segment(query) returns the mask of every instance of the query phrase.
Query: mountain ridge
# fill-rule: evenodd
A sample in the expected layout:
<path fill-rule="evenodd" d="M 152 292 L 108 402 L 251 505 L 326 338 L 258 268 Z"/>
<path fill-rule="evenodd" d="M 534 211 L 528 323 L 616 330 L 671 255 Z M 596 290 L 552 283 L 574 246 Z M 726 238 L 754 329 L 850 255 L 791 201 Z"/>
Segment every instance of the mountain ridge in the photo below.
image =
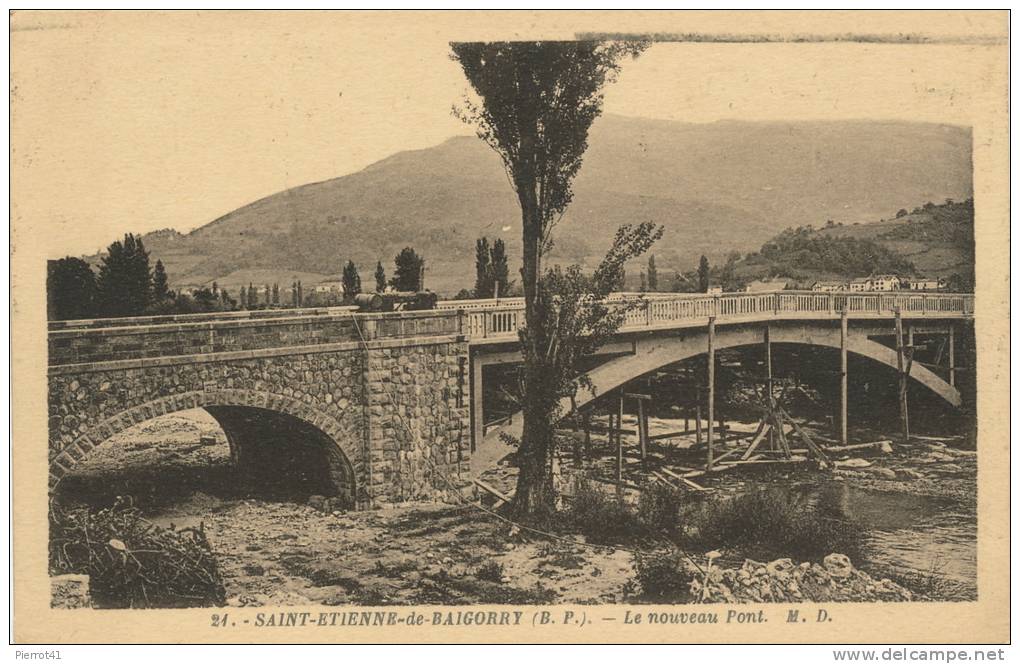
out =
<path fill-rule="evenodd" d="M 730 251 L 753 251 L 783 228 L 808 224 L 867 222 L 893 215 L 904 202 L 971 197 L 971 130 L 951 125 L 881 121 L 750 122 L 727 120 L 703 124 L 606 115 L 593 126 L 584 163 L 574 183 L 575 198 L 556 231 L 552 261 L 593 265 L 608 246 L 617 225 L 647 221 L 664 224 L 667 232 L 655 249 L 660 269 L 689 269 L 702 252 L 717 261 Z M 519 210 L 498 156 L 475 136 L 455 136 L 429 148 L 398 152 L 353 173 L 283 190 L 241 206 L 186 234 L 145 238 L 154 258 L 163 259 L 174 285 L 228 284 L 231 273 L 255 268 L 326 275 L 337 273 L 342 262 L 353 259 L 366 277 L 379 259 L 390 272 L 394 255 L 404 246 L 412 245 L 427 258 L 427 286 L 448 293 L 472 286 L 474 239 L 482 235 L 504 237 L 512 262 L 520 254 Z"/>

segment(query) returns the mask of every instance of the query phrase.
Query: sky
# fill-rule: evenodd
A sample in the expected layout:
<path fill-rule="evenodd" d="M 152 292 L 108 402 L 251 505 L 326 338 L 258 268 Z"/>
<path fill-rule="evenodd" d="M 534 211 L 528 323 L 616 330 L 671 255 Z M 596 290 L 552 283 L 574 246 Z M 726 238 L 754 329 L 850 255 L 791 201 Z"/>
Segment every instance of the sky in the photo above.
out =
<path fill-rule="evenodd" d="M 134 13 L 16 14 L 12 21 L 12 185 L 14 229 L 43 229 L 48 257 L 92 253 L 127 231 L 143 232 L 170 227 L 186 232 L 255 200 L 287 188 L 351 173 L 396 152 L 433 146 L 454 135 L 473 133 L 451 115 L 451 107 L 468 92 L 466 80 L 449 55 L 450 40 L 570 36 L 573 30 L 605 29 L 605 23 L 545 14 L 540 25 L 527 15 L 436 14 L 182 13 Z M 820 43 L 792 44 L 657 43 L 637 60 L 625 62 L 620 79 L 606 90 L 605 113 L 682 121 L 896 119 L 968 125 L 982 104 L 1006 102 L 988 90 L 989 46 Z M 721 28 L 719 13 L 684 15 L 677 25 L 641 14 L 613 21 L 613 30 Z M 932 35 L 952 28 L 914 22 Z M 777 30 L 766 20 L 748 29 Z M 884 27 L 863 22 L 861 32 Z M 994 31 L 998 22 L 975 27 Z M 820 27 L 835 26 L 831 15 Z"/>

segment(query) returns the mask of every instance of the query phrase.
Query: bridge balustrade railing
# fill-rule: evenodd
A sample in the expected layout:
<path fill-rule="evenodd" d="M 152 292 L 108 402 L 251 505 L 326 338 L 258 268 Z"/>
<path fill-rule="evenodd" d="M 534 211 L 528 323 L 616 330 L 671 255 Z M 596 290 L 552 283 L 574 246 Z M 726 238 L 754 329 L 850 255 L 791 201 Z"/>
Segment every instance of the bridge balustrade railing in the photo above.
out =
<path fill-rule="evenodd" d="M 874 293 L 858 294 L 784 291 L 769 293 L 706 295 L 675 294 L 670 297 L 659 296 L 646 299 L 638 306 L 627 310 L 621 330 L 625 331 L 702 322 L 713 316 L 725 320 L 755 319 L 804 315 L 810 317 L 839 317 L 844 310 L 852 317 L 893 316 L 897 308 L 904 316 L 973 315 L 973 294 L 920 294 Z M 524 323 L 524 313 L 522 304 L 516 307 L 505 306 L 499 309 L 464 309 L 467 318 L 466 333 L 473 339 L 513 336 Z"/>
<path fill-rule="evenodd" d="M 164 319 L 112 319 L 99 328 L 94 321 L 73 321 L 71 325 L 57 326 L 49 332 L 49 361 L 50 365 L 319 345 L 324 344 L 460 334 L 474 340 L 494 339 L 501 342 L 512 340 L 525 322 L 523 302 L 512 300 L 494 308 L 489 301 L 475 308 L 470 301 L 460 301 L 457 309 L 386 313 L 357 313 L 349 309 L 292 310 L 260 316 L 249 315 Z M 733 321 L 789 317 L 838 317 L 844 309 L 850 317 L 892 317 L 897 309 L 906 317 L 968 317 L 974 314 L 974 296 L 970 294 L 852 293 L 823 293 L 784 291 L 768 293 L 696 294 L 663 294 L 638 300 L 636 307 L 631 295 L 613 297 L 613 301 L 628 300 L 633 304 L 626 312 L 622 331 L 630 331 L 704 324 L 710 317 Z"/>

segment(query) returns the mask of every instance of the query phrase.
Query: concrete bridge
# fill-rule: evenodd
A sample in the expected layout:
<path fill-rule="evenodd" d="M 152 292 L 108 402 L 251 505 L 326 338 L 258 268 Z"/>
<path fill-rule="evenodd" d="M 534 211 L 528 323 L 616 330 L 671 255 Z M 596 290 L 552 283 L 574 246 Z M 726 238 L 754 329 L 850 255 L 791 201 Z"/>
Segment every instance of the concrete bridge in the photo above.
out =
<path fill-rule="evenodd" d="M 487 432 L 483 424 L 484 368 L 521 360 L 515 341 L 524 316 L 522 301 L 443 301 L 435 311 L 362 314 L 347 308 L 282 310 L 53 322 L 49 331 L 49 448 L 51 489 L 95 448 L 122 430 L 164 414 L 201 406 L 223 427 L 240 473 L 300 473 L 318 493 L 343 496 L 353 508 L 407 500 L 442 500 L 503 452 L 498 434 L 519 430 L 520 417 Z M 954 334 L 954 326 L 973 317 L 973 295 L 884 293 L 850 294 L 781 292 L 713 295 L 652 294 L 630 312 L 616 339 L 601 350 L 608 360 L 590 372 L 598 396 L 661 366 L 724 348 L 761 343 L 766 333 L 771 342 L 830 346 L 896 367 L 896 351 L 873 339 L 891 334 L 898 311 L 907 334 Z M 952 404 L 959 405 L 951 352 L 947 380 L 916 363 L 909 376 Z M 577 402 L 582 406 L 594 396 L 586 393 Z"/>

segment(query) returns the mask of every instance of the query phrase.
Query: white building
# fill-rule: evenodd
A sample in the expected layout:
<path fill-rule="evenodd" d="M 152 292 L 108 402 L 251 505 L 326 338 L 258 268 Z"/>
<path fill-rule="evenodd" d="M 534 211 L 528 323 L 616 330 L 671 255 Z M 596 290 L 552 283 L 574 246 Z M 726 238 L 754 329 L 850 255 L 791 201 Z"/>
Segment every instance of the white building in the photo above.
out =
<path fill-rule="evenodd" d="M 935 278 L 920 277 L 904 280 L 901 287 L 913 291 L 936 291 L 944 288 L 944 280 Z"/>
<path fill-rule="evenodd" d="M 752 281 L 745 285 L 744 291 L 749 293 L 762 292 L 768 292 L 784 290 L 789 283 L 787 279 L 759 279 Z"/>
<path fill-rule="evenodd" d="M 823 292 L 838 292 L 847 290 L 847 283 L 840 281 L 817 281 L 812 286 L 812 291 Z"/>
<path fill-rule="evenodd" d="M 324 281 L 314 286 L 314 292 L 319 293 L 330 293 L 343 294 L 343 286 L 341 281 L 334 281 Z"/>
<path fill-rule="evenodd" d="M 873 290 L 872 278 L 868 277 L 854 278 L 849 283 L 849 290 L 852 292 L 861 292 Z"/>
<path fill-rule="evenodd" d="M 890 275 L 876 275 L 871 278 L 871 286 L 870 290 L 881 291 L 889 291 L 899 289 L 901 286 L 901 279 L 896 275 Z"/>

